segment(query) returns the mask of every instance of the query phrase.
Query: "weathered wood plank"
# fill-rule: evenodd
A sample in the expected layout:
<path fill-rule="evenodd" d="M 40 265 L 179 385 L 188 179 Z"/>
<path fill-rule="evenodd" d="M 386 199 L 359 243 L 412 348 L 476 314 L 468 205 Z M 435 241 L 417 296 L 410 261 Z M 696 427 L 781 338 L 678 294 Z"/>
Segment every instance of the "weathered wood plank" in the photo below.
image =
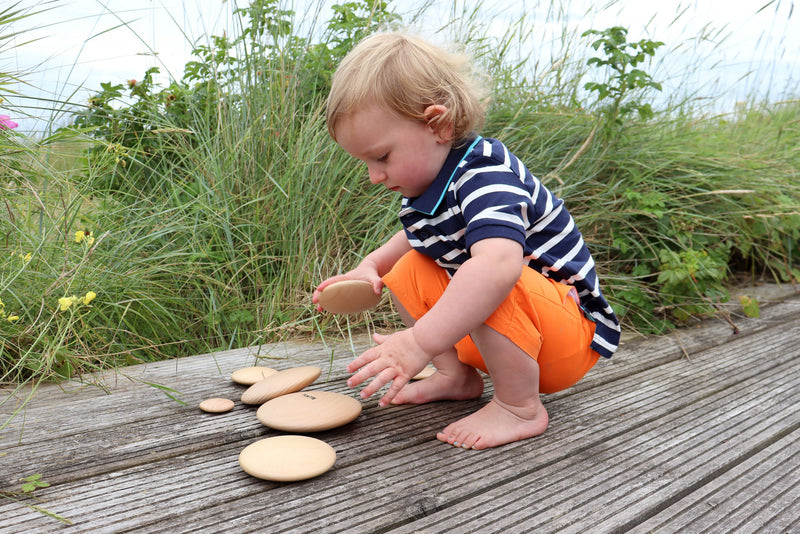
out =
<path fill-rule="evenodd" d="M 252 479 L 239 470 L 236 458 L 245 445 L 272 432 L 255 421 L 254 409 L 240 407 L 225 416 L 203 416 L 192 406 L 180 407 L 149 388 L 131 387 L 109 395 L 92 395 L 114 423 L 76 422 L 77 432 L 67 425 L 57 430 L 58 440 L 47 442 L 47 433 L 24 433 L 21 447 L 4 448 L 0 472 L 10 480 L 49 468 L 58 483 L 39 493 L 44 507 L 81 523 L 79 528 L 106 531 L 234 531 L 400 532 L 483 529 L 487 524 L 518 530 L 542 520 L 542 533 L 553 527 L 596 525 L 612 530 L 620 525 L 645 524 L 716 481 L 732 476 L 750 461 L 796 432 L 800 359 L 793 345 L 799 333 L 797 300 L 780 312 L 746 324 L 739 336 L 682 331 L 680 344 L 669 339 L 647 340 L 622 349 L 620 363 L 597 367 L 580 388 L 545 398 L 552 422 L 545 436 L 488 451 L 463 451 L 443 446 L 432 438 L 437 430 L 480 405 L 480 401 L 380 408 L 372 401 L 366 402 L 364 414 L 350 426 L 320 434 L 340 455 L 333 470 L 320 478 L 300 484 L 276 484 Z M 0 532 L 61 530 L 60 524 L 12 503 L 0 501 Z M 177 373 L 185 388 L 184 397 L 205 394 L 194 373 L 211 385 L 225 383 L 225 372 L 209 373 L 197 357 Z M 797 509 L 797 489 L 784 479 L 788 489 L 769 504 L 779 513 Z M 72 397 L 71 418 L 87 413 L 89 399 Z M 143 413 L 117 414 L 118 409 L 145 398 Z M 331 382 L 314 387 L 345 391 L 341 369 Z M 745 520 L 758 526 L 772 519 L 752 510 Z M 81 456 L 69 462 L 70 437 Z M 30 407 L 38 411 L 39 422 L 47 421 L 46 408 Z M 691 360 L 685 360 L 680 346 L 691 348 Z M 168 377 L 175 371 L 164 366 L 156 369 Z M 340 370 L 349 353 L 336 363 Z"/>
<path fill-rule="evenodd" d="M 798 431 L 797 403 L 800 399 L 796 361 L 800 354 L 796 349 L 780 366 L 765 369 L 743 381 L 713 382 L 708 384 L 708 394 L 695 396 L 685 388 L 676 387 L 691 402 L 670 409 L 661 416 L 595 445 L 564 461 L 555 478 L 552 473 L 539 473 L 514 481 L 513 486 L 528 488 L 535 497 L 525 501 L 524 491 L 516 491 L 504 485 L 482 495 L 479 502 L 469 500 L 426 518 L 425 522 L 435 523 L 440 528 L 468 531 L 480 528 L 482 532 L 504 532 L 522 525 L 537 532 L 585 532 L 590 525 L 592 532 L 625 531 L 625 525 L 635 524 L 641 516 L 675 498 L 682 492 L 735 465 L 754 450 L 760 450 L 776 436 Z M 641 397 L 639 409 L 644 411 L 648 402 L 664 403 L 667 398 L 666 392 Z M 481 509 L 481 518 L 464 523 L 470 509 Z M 423 531 L 424 524 L 419 522 L 408 525 L 410 531 Z M 772 347 L 767 345 L 762 353 L 755 353 L 756 357 L 769 355 Z M 484 511 L 494 506 L 491 515 Z"/>
<path fill-rule="evenodd" d="M 476 509 L 480 509 L 471 505 L 474 503 L 466 503 L 465 506 L 467 512 Z M 465 478 L 465 479 L 461 480 L 461 484 L 469 484 L 469 480 Z M 573 482 L 569 479 L 567 479 L 566 484 L 570 486 Z M 428 518 L 424 521 L 428 522 L 432 518 Z M 502 493 L 502 494 L 506 494 L 505 488 Z M 417 528 L 421 525 L 414 525 L 415 528 Z M 483 477 L 484 481 L 487 477 Z M 439 498 L 441 498 L 441 494 L 439 494 Z M 383 509 L 385 514 L 386 510 Z M 352 506 L 348 508 L 352 509 Z M 443 525 L 439 525 L 440 528 Z M 323 515 L 328 515 L 327 513 Z M 488 482 L 491 483 L 491 481 Z M 380 504 L 380 502 L 377 503 Z M 477 525 L 474 526 L 477 527 Z"/>
<path fill-rule="evenodd" d="M 144 399 L 150 398 L 162 401 L 166 398 L 163 394 L 151 396 L 147 394 L 158 390 L 147 383 L 162 384 L 178 391 L 178 396 L 206 391 L 211 393 L 222 384 L 230 385 L 229 376 L 233 370 L 255 364 L 257 360 L 255 355 L 260 348 L 271 356 L 268 360 L 261 359 L 260 364 L 280 368 L 284 368 L 302 365 L 319 365 L 323 370 L 322 380 L 332 375 L 336 377 L 344 376 L 344 370 L 332 365 L 334 361 L 341 361 L 345 354 L 351 354 L 350 350 L 337 350 L 338 360 L 331 360 L 331 352 L 318 344 L 302 343 L 284 343 L 265 347 L 252 347 L 172 360 L 139 365 L 98 374 L 94 377 L 87 377 L 89 384 L 73 381 L 56 384 L 45 384 L 39 387 L 33 402 L 24 409 L 28 421 L 38 422 L 35 417 L 42 412 L 45 419 L 51 405 L 67 405 L 82 400 L 96 400 L 102 403 L 112 392 L 115 397 L 133 391 L 141 393 Z M 15 395 L 0 407 L 0 416 L 8 416 L 24 399 L 26 390 Z M 37 402 L 43 395 L 47 396 L 47 402 Z M 38 425 L 31 425 L 30 431 L 36 432 Z M 168 406 L 168 403 L 158 402 L 158 406 Z M 363 342 L 358 348 L 367 348 Z M 109 399 L 108 404 L 113 405 L 115 401 Z"/>
<path fill-rule="evenodd" d="M 644 533 L 665 529 L 688 532 L 709 532 L 714 530 L 728 532 L 753 532 L 759 529 L 769 532 L 789 532 L 784 528 L 769 527 L 772 520 L 782 515 L 793 516 L 800 520 L 800 479 L 796 470 L 800 464 L 800 432 L 794 431 L 754 454 L 723 474 L 697 489 L 642 523 L 631 529 L 630 533 Z M 787 510 L 795 513 L 781 514 Z"/>
<path fill-rule="evenodd" d="M 191 404 L 215 394 L 237 397 L 242 390 L 227 380 L 231 371 L 254 363 L 253 349 L 243 349 L 144 365 L 126 369 L 119 374 L 105 373 L 98 381 L 114 388 L 112 396 L 97 388 L 71 384 L 47 387 L 39 392 L 39 396 L 47 395 L 47 403 L 32 403 L 19 418 L 0 432 L 0 442 L 9 444 L 23 434 L 21 443 L 30 443 L 38 439 L 54 440 L 61 432 L 79 434 L 92 429 L 117 427 L 124 420 L 131 422 L 174 413 L 175 406 L 159 391 L 141 382 L 165 383 L 180 393 L 178 397 Z M 619 358 L 602 362 L 576 387 L 551 398 L 573 393 L 602 382 L 662 363 L 666 360 L 684 357 L 682 348 L 691 354 L 713 345 L 726 342 L 726 326 L 719 322 L 706 329 L 694 329 L 682 332 L 680 346 L 676 335 L 650 339 L 640 348 L 638 343 L 624 348 Z M 261 352 L 271 355 L 273 367 L 278 368 L 300 365 L 321 365 L 325 371 L 321 380 L 329 376 L 332 383 L 344 378 L 342 359 L 332 366 L 329 351 L 318 346 L 296 343 L 273 346 Z M 748 321 L 741 337 L 786 320 L 800 310 L 800 303 L 770 318 L 768 308 L 761 319 Z M 338 347 L 338 354 L 344 353 L 344 362 L 353 352 Z M 136 406 L 136 410 L 119 410 L 124 405 Z M 98 417 L 86 417 L 90 406 Z M 636 357 L 626 358 L 625 353 L 633 353 Z M 356 348 L 361 349 L 368 345 L 362 342 Z M 215 360 L 215 365 L 209 365 L 209 357 Z M 56 413 L 51 407 L 55 405 L 60 407 Z M 0 409 L 0 413 L 7 414 L 9 410 Z"/>
<path fill-rule="evenodd" d="M 433 510 L 449 500 L 455 501 L 459 499 L 464 499 L 464 494 L 451 499 L 447 497 L 447 491 L 438 491 L 433 493 L 429 490 L 420 492 L 411 493 L 411 500 L 407 496 L 405 502 L 399 501 L 402 504 L 400 512 L 402 517 L 408 518 L 410 513 L 413 517 L 414 510 L 418 510 L 418 513 L 423 513 L 427 510 Z M 412 469 L 405 460 L 408 456 L 408 453 L 404 451 L 398 451 L 396 458 L 391 455 L 384 455 L 384 459 L 390 468 L 384 476 L 388 479 L 387 482 L 393 486 L 399 483 L 409 485 L 414 488 L 418 487 L 423 483 L 414 476 L 409 477 L 408 473 Z M 473 474 L 470 482 L 471 473 L 464 473 L 464 480 L 468 486 L 475 485 L 475 492 L 482 493 L 477 483 L 484 482 L 488 479 L 490 484 L 494 484 L 503 483 L 507 484 L 517 480 L 515 471 L 508 465 L 501 465 L 501 468 L 495 473 L 487 473 L 484 469 L 476 480 Z M 335 494 L 327 499 L 324 498 L 326 487 L 316 489 L 317 498 L 314 502 L 314 505 L 319 507 L 326 512 L 322 515 L 336 519 L 335 513 L 327 509 L 330 507 L 343 507 L 352 497 L 341 492 Z M 274 497 L 279 497 L 270 491 L 269 496 L 271 512 L 279 517 L 289 513 L 293 510 L 297 511 L 298 506 L 302 509 L 302 503 L 298 503 L 294 495 L 286 500 L 278 498 L 276 503 Z M 425 466 L 433 479 L 438 479 L 446 482 L 450 479 L 445 472 L 451 469 L 451 461 L 456 457 L 452 457 L 443 462 L 440 458 L 429 458 L 432 462 Z M 225 520 L 225 525 L 236 525 L 238 520 L 234 517 L 227 517 L 224 510 L 215 510 L 209 514 L 206 520 L 211 521 L 222 516 Z M 338 467 L 336 473 L 347 474 L 348 469 L 353 468 L 357 473 L 363 470 L 363 466 L 358 465 Z M 563 484 L 567 487 L 573 487 L 576 482 L 576 474 L 572 473 L 563 479 Z M 569 463 L 575 461 L 576 455 L 574 450 L 563 456 L 558 461 Z M 371 488 L 374 492 L 376 480 L 374 476 L 372 477 L 366 477 L 365 483 L 366 487 Z M 694 369 L 693 377 L 703 383 L 703 373 L 698 373 L 698 371 L 709 371 L 709 369 Z M 160 502 L 162 507 L 166 507 L 166 503 L 162 500 L 154 503 L 142 503 L 150 508 L 158 508 L 158 503 Z M 438 445 L 433 447 L 428 456 L 439 457 L 441 456 Z M 318 521 L 307 526 L 311 529 L 322 528 L 325 526 Z M 252 513 L 242 517 L 241 521 L 245 524 L 249 521 L 253 521 Z M 232 509 L 234 514 L 242 508 L 239 505 L 242 501 L 241 495 L 236 501 L 238 505 Z M 588 449 L 577 450 L 577 457 L 582 458 L 587 454 Z M 702 383 L 696 390 L 695 395 L 702 396 L 704 387 Z M 423 451 L 414 450 L 413 453 L 415 457 L 419 456 L 425 458 Z M 249 498 L 258 500 L 264 497 L 257 493 L 253 493 Z M 171 496 L 175 494 L 169 491 L 166 495 L 162 495 L 163 499 L 167 499 L 171 502 Z M 633 408 L 630 404 L 626 406 L 623 404 L 617 411 L 624 410 Z M 711 374 L 715 374 L 714 361 L 709 363 Z M 165 519 L 167 522 L 176 520 L 177 516 L 171 516 Z M 763 347 L 763 340 L 755 340 L 757 346 Z M 470 454 L 471 451 L 451 451 L 460 454 Z M 424 443 L 414 447 L 414 449 L 422 448 L 429 443 Z M 342 486 L 340 481 L 336 481 L 333 486 L 335 488 Z M 99 518 L 103 519 L 102 507 L 98 510 Z M 238 479 L 246 486 L 247 480 L 242 481 L 240 475 L 236 473 Z M 141 487 L 139 487 L 135 490 L 144 494 L 145 490 Z M 595 443 L 596 447 L 604 446 L 605 440 L 601 443 Z M 552 477 L 553 473 L 548 471 L 544 476 L 548 477 Z M 680 401 L 680 396 L 673 396 L 675 402 Z M 271 527 L 280 528 L 280 524 L 274 524 L 274 520 Z M 174 512 L 175 509 L 175 502 L 169 505 Z M 287 529 L 293 526 L 297 527 L 296 521 L 291 525 L 287 525 Z M 474 504 L 470 504 L 467 509 L 475 509 Z M 578 472 L 587 470 L 585 464 Z M 341 524 L 346 518 L 341 518 L 337 524 Z M 491 479 L 496 476 L 500 477 L 499 481 Z M 397 495 L 393 494 L 392 500 L 397 500 Z M 673 406 L 669 411 L 678 412 Z M 635 396 L 632 396 L 630 402 L 635 402 Z M 123 497 L 119 502 L 124 502 L 128 499 Z M 352 504 L 347 506 L 347 510 L 353 508 Z M 681 393 L 685 396 L 688 392 L 683 390 Z M 173 490 L 179 492 L 181 488 L 173 488 Z M 680 383 L 680 376 L 674 381 Z M 627 384 L 627 389 L 631 389 L 631 384 Z M 723 367 L 727 366 L 729 362 L 724 362 Z M 624 441 L 627 437 L 622 438 L 617 438 Z M 668 388 L 673 386 L 667 383 Z M 640 424 L 632 430 L 636 430 Z M 469 465 L 465 469 L 470 470 Z M 432 517 L 425 520 L 435 519 Z M 450 453 L 450 449 L 445 450 Z M 625 469 L 624 464 L 621 469 Z M 381 515 L 385 517 L 385 512 Z M 345 482 L 344 486 L 349 485 Z M 194 517 L 198 516 L 195 512 Z M 350 528 L 354 527 L 351 523 Z M 729 386 L 730 389 L 735 386 Z M 613 398 L 619 398 L 618 395 Z M 686 405 L 684 401 L 684 410 Z M 576 416 L 578 408 L 576 407 Z M 551 460 L 551 466 L 554 465 Z M 370 525 L 361 525 L 368 527 Z M 506 493 L 504 489 L 502 493 Z M 726 400 L 723 402 L 730 402 Z"/>
<path fill-rule="evenodd" d="M 340 340 L 326 347 L 316 343 L 289 342 L 257 347 L 250 347 L 135 366 L 115 372 L 100 373 L 94 380 L 98 387 L 72 381 L 57 385 L 47 384 L 40 388 L 39 397 L 45 393 L 49 402 L 40 410 L 50 414 L 49 405 L 60 403 L 67 404 L 81 398 L 108 398 L 108 387 L 116 396 L 128 390 L 150 391 L 150 387 L 139 380 L 164 384 L 183 393 L 191 393 L 204 385 L 212 392 L 237 368 L 258 363 L 279 368 L 301 365 L 320 365 L 324 370 L 323 378 L 330 372 L 335 379 L 344 376 L 342 365 L 331 365 L 333 361 L 340 363 L 368 346 L 368 340 L 357 338 L 353 351 L 347 343 Z M 736 339 L 727 323 L 718 320 L 666 336 L 630 340 L 624 344 L 622 358 L 615 358 L 596 368 L 593 373 L 577 385 L 578 390 L 606 377 L 605 373 L 612 372 L 619 374 L 636 372 L 643 365 L 656 365 L 664 358 L 683 358 L 685 353 L 690 354 Z M 791 319 L 795 315 L 800 312 L 800 303 L 795 299 L 780 302 L 781 305 L 765 307 L 759 319 L 734 318 L 740 322 L 742 337 Z M 38 402 L 26 408 L 29 434 L 39 428 L 35 419 Z M 0 417 L 9 415 L 23 398 L 21 393 L 0 407 Z M 163 400 L 161 395 L 150 396 L 145 393 L 144 398 Z M 636 354 L 636 358 L 624 358 L 624 352 Z M 0 392 L 9 392 L 8 388 L 0 387 Z M 647 344 L 639 351 L 639 345 L 643 343 Z M 163 403 L 158 402 L 158 406 L 169 406 Z"/>

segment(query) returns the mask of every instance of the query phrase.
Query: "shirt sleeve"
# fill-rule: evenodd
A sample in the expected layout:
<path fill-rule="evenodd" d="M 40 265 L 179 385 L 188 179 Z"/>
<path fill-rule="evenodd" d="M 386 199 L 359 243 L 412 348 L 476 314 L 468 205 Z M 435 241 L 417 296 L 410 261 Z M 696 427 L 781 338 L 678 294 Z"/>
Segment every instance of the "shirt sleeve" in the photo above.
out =
<path fill-rule="evenodd" d="M 476 150 L 486 150 L 470 160 L 465 166 L 456 184 L 456 194 L 465 223 L 465 240 L 467 249 L 482 239 L 500 237 L 514 240 L 527 249 L 527 229 L 553 209 L 553 201 L 538 181 L 529 174 L 518 160 L 509 154 L 504 146 L 494 147 L 487 142 Z"/>

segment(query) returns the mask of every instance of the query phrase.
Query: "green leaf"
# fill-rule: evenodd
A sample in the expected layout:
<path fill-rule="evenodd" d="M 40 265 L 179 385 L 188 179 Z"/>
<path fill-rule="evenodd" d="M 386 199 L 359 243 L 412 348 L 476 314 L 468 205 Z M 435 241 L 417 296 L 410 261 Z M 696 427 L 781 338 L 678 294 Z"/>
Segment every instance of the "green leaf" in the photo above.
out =
<path fill-rule="evenodd" d="M 22 479 L 25 483 L 21 487 L 21 492 L 28 494 L 34 492 L 38 488 L 42 488 L 49 487 L 50 484 L 41 480 L 42 474 L 35 474 L 29 476 Z"/>
<path fill-rule="evenodd" d="M 760 317 L 760 308 L 758 300 L 754 298 L 744 295 L 739 298 L 743 311 L 747 317 L 755 318 Z"/>

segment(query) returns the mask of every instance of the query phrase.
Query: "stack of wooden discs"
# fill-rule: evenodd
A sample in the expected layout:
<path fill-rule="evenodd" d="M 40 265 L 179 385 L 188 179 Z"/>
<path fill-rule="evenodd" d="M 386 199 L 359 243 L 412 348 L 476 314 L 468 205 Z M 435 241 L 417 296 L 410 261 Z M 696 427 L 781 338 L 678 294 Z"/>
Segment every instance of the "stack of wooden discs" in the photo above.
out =
<path fill-rule="evenodd" d="M 279 371 L 255 365 L 232 372 L 231 379 L 235 382 L 249 387 L 241 394 L 241 403 L 248 405 L 260 405 L 256 414 L 261 423 L 276 430 L 297 433 L 317 432 L 342 426 L 356 419 L 362 411 L 361 401 L 344 394 L 324 391 L 301 391 L 320 377 L 321 369 L 315 366 L 304 366 Z M 239 464 L 246 473 L 258 478 L 276 481 L 294 481 L 308 479 L 328 471 L 335 462 L 336 454 L 333 448 L 321 440 L 303 435 L 282 435 L 259 440 L 244 448 L 239 455 Z M 381 297 L 367 281 L 346 280 L 327 285 L 319 295 L 318 301 L 321 308 L 331 313 L 344 314 L 359 313 L 377 305 Z M 210 413 L 220 413 L 234 409 L 233 400 L 216 398 L 203 401 L 199 408 Z"/>
<path fill-rule="evenodd" d="M 276 430 L 295 433 L 317 432 L 342 426 L 356 419 L 363 410 L 360 401 L 344 394 L 326 391 L 301 391 L 320 377 L 321 369 L 315 366 L 302 366 L 279 371 L 266 367 L 256 366 L 236 370 L 231 375 L 231 379 L 238 384 L 248 386 L 241 396 L 241 403 L 248 405 L 259 405 L 256 415 L 261 423 Z M 318 439 L 303 435 L 281 435 L 258 440 L 244 448 L 239 455 L 239 464 L 244 471 L 252 476 L 263 479 L 282 482 L 303 480 L 323 474 L 333 466 L 336 458 L 335 450 L 328 444 Z M 235 403 L 228 399 L 207 399 L 200 403 L 200 409 L 210 413 L 220 413 L 231 410 Z"/>

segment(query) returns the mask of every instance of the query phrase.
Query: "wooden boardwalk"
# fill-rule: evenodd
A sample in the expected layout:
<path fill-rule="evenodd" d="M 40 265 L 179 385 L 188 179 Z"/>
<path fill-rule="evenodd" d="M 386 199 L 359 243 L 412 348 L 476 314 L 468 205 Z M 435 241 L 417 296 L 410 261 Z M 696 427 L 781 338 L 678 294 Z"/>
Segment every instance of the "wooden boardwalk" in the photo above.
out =
<path fill-rule="evenodd" d="M 492 392 L 489 386 L 483 400 L 381 408 L 370 398 L 357 420 L 341 428 L 314 434 L 334 447 L 338 458 L 332 470 L 314 480 L 277 484 L 248 477 L 238 466 L 238 452 L 260 438 L 281 434 L 259 424 L 253 407 L 238 403 L 232 412 L 213 416 L 197 410 L 199 400 L 217 395 L 238 399 L 243 389 L 229 380 L 230 371 L 256 363 L 255 349 L 234 350 L 133 367 L 102 377 L 108 390 L 74 383 L 41 387 L 27 407 L 0 433 L 0 491 L 19 490 L 20 479 L 37 473 L 52 485 L 16 502 L 0 497 L 0 533 L 77 532 L 375 532 L 420 533 L 591 532 L 756 532 L 781 533 L 800 531 L 800 297 L 783 287 L 783 295 L 762 306 L 760 319 L 732 315 L 738 334 L 724 320 L 714 320 L 665 336 L 627 340 L 612 361 L 601 360 L 583 381 L 568 391 L 543 397 L 552 422 L 547 432 L 540 437 L 485 451 L 460 450 L 435 441 L 435 433 L 451 421 L 477 409 Z M 308 389 L 346 392 L 344 365 L 353 355 L 348 341 L 328 345 L 291 343 L 261 348 L 262 364 L 279 369 L 312 364 L 323 367 L 323 376 Z M 71 527 L 26 506 L 35 505 L 72 521 Z M 181 405 L 147 382 L 172 388 Z M 3 422 L 14 407 L 14 398 L 0 409 Z"/>

